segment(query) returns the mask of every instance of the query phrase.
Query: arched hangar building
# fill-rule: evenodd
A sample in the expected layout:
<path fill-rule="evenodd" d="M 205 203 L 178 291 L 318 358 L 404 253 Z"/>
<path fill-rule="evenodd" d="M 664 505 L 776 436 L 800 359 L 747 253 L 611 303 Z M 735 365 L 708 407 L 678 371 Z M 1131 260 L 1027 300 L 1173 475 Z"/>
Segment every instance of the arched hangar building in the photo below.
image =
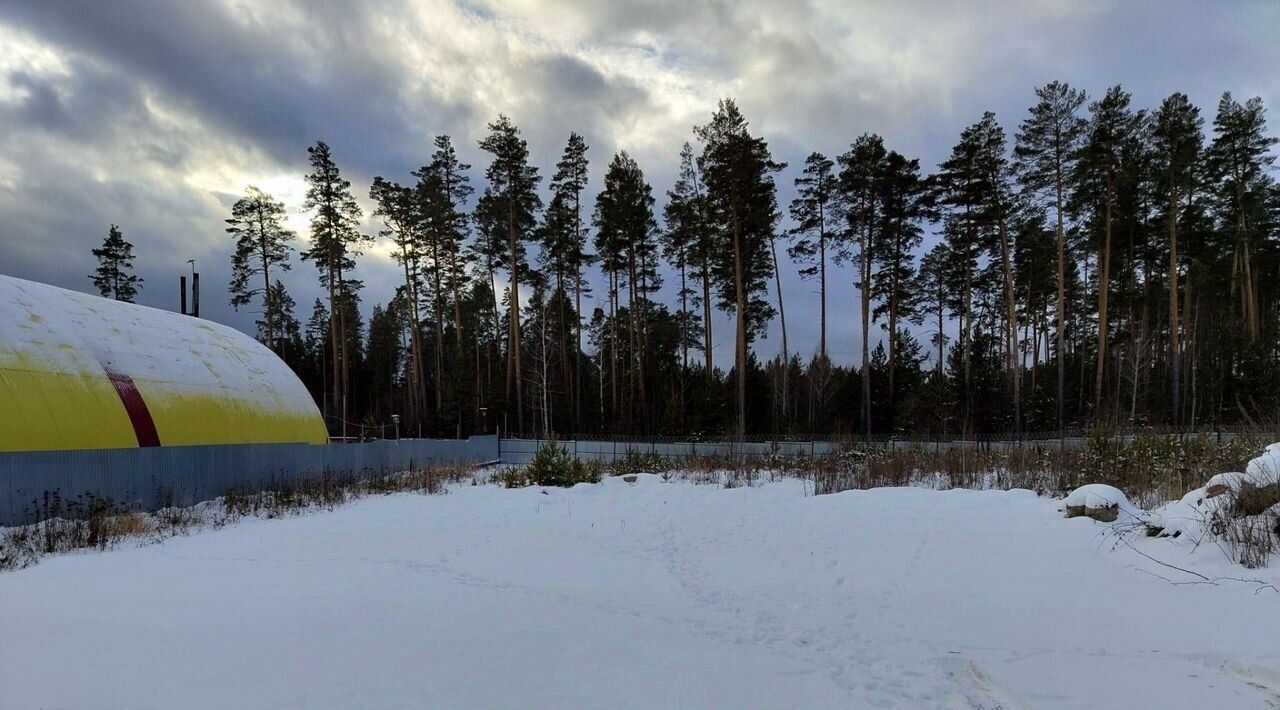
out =
<path fill-rule="evenodd" d="M 260 443 L 326 443 L 326 427 L 310 393 L 292 371 L 269 349 L 243 333 L 222 325 L 166 311 L 101 298 L 12 277 L 0 276 L 0 451 L 37 451 Z"/>

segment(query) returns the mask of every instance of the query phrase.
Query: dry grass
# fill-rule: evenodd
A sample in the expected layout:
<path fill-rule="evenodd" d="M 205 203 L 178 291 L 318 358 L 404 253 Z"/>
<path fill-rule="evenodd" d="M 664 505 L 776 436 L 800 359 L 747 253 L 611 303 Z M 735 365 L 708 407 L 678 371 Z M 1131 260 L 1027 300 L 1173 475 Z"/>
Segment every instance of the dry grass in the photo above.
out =
<path fill-rule="evenodd" d="M 150 513 L 121 511 L 110 501 L 96 498 L 64 504 L 55 492 L 43 495 L 39 522 L 32 525 L 0 528 L 0 570 L 19 569 L 35 564 L 42 556 L 88 549 L 106 550 L 127 542 L 148 543 L 201 530 L 220 527 L 245 517 L 278 518 L 327 509 L 367 496 L 409 492 L 429 495 L 443 493 L 447 484 L 468 481 L 479 483 L 483 474 L 466 465 L 427 467 L 384 476 L 356 475 L 330 475 L 289 483 L 270 491 L 257 492 L 230 490 L 221 499 L 184 507 L 169 507 Z"/>
<path fill-rule="evenodd" d="M 645 472 L 666 474 L 698 483 L 736 487 L 779 476 L 796 477 L 812 481 L 814 494 L 891 486 L 923 486 L 933 488 L 1004 489 L 1025 488 L 1046 495 L 1062 495 L 1085 483 L 1106 483 L 1122 489 L 1139 505 L 1150 505 L 1179 498 L 1218 472 L 1239 470 L 1263 448 L 1263 441 L 1245 436 L 1222 444 L 1209 437 L 1143 436 L 1129 442 L 1097 434 L 1080 450 L 1059 451 L 1032 446 L 1004 451 L 957 449 L 935 452 L 918 449 L 889 450 L 853 445 L 838 453 L 823 455 L 726 455 L 671 457 L 633 452 L 606 467 L 610 474 Z"/>

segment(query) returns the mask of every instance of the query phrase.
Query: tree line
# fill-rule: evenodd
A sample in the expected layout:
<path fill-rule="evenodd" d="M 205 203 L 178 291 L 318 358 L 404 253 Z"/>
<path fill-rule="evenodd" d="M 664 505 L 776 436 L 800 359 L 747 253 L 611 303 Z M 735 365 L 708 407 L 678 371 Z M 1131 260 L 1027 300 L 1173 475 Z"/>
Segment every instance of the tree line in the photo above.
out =
<path fill-rule="evenodd" d="M 677 179 L 660 206 L 642 168 L 625 150 L 611 157 L 595 190 L 585 139 L 572 132 L 546 183 L 517 125 L 501 115 L 477 144 L 487 158 L 483 184 L 475 187 L 449 136 L 438 136 L 426 164 L 402 179 L 375 177 L 368 191 L 374 215 L 402 275 L 393 297 L 362 322 L 355 264 L 375 240 L 361 231 L 362 209 L 325 142 L 310 147 L 305 210 L 310 216 L 310 240 L 298 257 L 314 266 L 325 295 L 302 315 L 278 276 L 291 267 L 294 240 L 283 203 L 251 186 L 233 208 L 226 229 L 235 239 L 231 303 L 259 308 L 258 336 L 299 373 L 338 432 L 341 421 L 382 425 L 397 413 L 406 432 L 459 436 L 496 428 L 523 434 L 834 435 L 945 435 L 1058 430 L 1094 425 L 1198 425 L 1271 421 L 1280 401 L 1280 233 L 1280 190 L 1271 174 L 1275 157 L 1261 100 L 1222 96 L 1210 127 L 1185 94 L 1175 93 L 1153 108 L 1137 108 L 1119 85 L 1091 100 L 1081 89 L 1056 81 L 1042 87 L 1011 138 L 991 112 L 963 130 L 945 160 L 931 171 L 873 134 L 857 135 L 842 154 L 811 153 L 792 176 L 796 194 L 783 217 L 776 190 L 785 170 L 733 101 L 724 99 L 679 151 Z M 780 253 L 786 253 L 819 294 L 816 350 L 796 353 L 789 342 Z M 131 250 L 113 225 L 93 280 L 104 295 L 131 300 L 139 284 L 129 280 Z M 831 320 L 857 321 L 862 350 L 857 362 L 838 362 L 827 353 Z M 726 371 L 712 359 L 715 309 L 733 316 L 734 358 Z M 828 289 L 840 280 L 855 287 L 859 308 L 828 307 Z M 777 318 L 780 352 L 763 362 L 753 348 Z M 665 280 L 674 282 L 674 298 L 658 299 Z"/>

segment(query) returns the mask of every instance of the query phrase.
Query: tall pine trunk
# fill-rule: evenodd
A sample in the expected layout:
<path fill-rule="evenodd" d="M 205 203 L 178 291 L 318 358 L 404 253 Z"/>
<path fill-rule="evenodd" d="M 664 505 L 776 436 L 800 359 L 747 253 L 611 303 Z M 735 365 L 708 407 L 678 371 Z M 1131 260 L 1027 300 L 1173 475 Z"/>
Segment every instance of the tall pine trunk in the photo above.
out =
<path fill-rule="evenodd" d="M 443 368 L 443 329 L 444 325 L 443 304 L 443 298 L 440 274 L 440 263 L 438 239 L 432 239 L 433 306 L 435 345 L 434 359 L 435 375 L 434 391 L 435 395 L 435 416 L 440 418 L 443 407 L 443 389 L 444 385 Z"/>
<path fill-rule="evenodd" d="M 415 422 L 420 424 L 425 415 L 420 409 L 425 401 L 425 379 L 421 356 L 422 346 L 420 334 L 419 309 L 416 282 L 416 267 L 411 269 L 412 258 L 408 253 L 407 246 L 402 244 L 402 260 L 405 278 L 405 294 L 408 302 L 412 355 L 410 362 L 413 385 L 410 395 L 410 406 Z"/>
<path fill-rule="evenodd" d="M 680 342 L 681 364 L 679 382 L 679 387 L 675 390 L 678 395 L 679 420 L 683 426 L 687 426 L 685 397 L 688 379 L 689 359 L 688 327 L 690 314 L 688 309 L 687 264 L 685 251 L 682 249 L 679 254 L 678 264 L 680 276 L 680 307 L 681 316 L 680 331 Z"/>
<path fill-rule="evenodd" d="M 617 317 L 618 289 L 618 276 L 615 268 L 610 273 L 610 291 L 609 295 L 610 301 L 610 367 L 611 413 L 615 432 L 617 427 L 617 419 L 619 411 L 618 398 L 617 368 L 618 354 Z"/>
<path fill-rule="evenodd" d="M 339 342 L 338 337 L 339 319 L 336 280 L 336 269 L 329 268 L 329 277 L 328 292 L 330 307 L 330 340 L 332 388 L 332 400 L 330 404 L 331 409 L 341 412 L 342 405 L 340 364 L 339 359 Z M 346 436 L 346 424 L 344 419 L 341 423 L 342 437 Z M 329 412 L 330 416 L 333 416 L 333 412 Z"/>
<path fill-rule="evenodd" d="M 743 442 L 745 435 L 745 390 L 747 358 L 747 322 L 743 254 L 738 216 L 735 211 L 731 216 L 733 235 L 733 247 L 735 288 L 736 322 L 737 412 L 736 435 L 739 442 Z"/>
<path fill-rule="evenodd" d="M 1170 333 L 1169 343 L 1170 351 L 1171 417 L 1174 426 L 1181 423 L 1181 378 L 1179 336 L 1178 275 L 1177 252 L 1177 223 L 1178 197 L 1176 184 L 1171 173 L 1170 182 L 1169 231 L 1170 241 L 1169 285 L 1170 289 L 1169 323 Z"/>
<path fill-rule="evenodd" d="M 514 385 L 517 407 L 517 432 L 522 432 L 524 423 L 523 410 L 523 389 L 521 359 L 520 309 L 519 288 L 519 268 L 517 244 L 517 231 L 515 225 L 515 211 L 514 198 L 508 194 L 508 221 L 511 281 L 510 294 L 510 328 L 511 338 L 509 350 L 511 361 L 507 376 L 508 398 Z M 512 178 L 511 185 L 516 182 Z"/>
<path fill-rule="evenodd" d="M 827 300 L 826 277 L 826 236 L 824 207 L 819 203 L 819 268 L 820 302 L 820 334 L 819 353 L 825 361 L 827 354 Z"/>
<path fill-rule="evenodd" d="M 1014 422 L 1013 427 L 1015 432 L 1021 432 L 1021 373 L 1018 366 L 1017 351 L 1017 320 L 1016 297 L 1012 265 L 1012 250 L 1002 208 L 997 216 L 1001 249 L 1002 269 L 1005 283 L 1006 305 L 1006 363 L 1011 383 Z"/>
<path fill-rule="evenodd" d="M 1102 402 L 1105 378 L 1105 366 L 1108 344 L 1108 303 L 1112 236 L 1113 175 L 1109 168 L 1107 178 L 1104 238 L 1103 246 L 1099 257 L 1098 346 L 1095 379 L 1095 418 L 1100 418 L 1102 414 Z"/>
<path fill-rule="evenodd" d="M 871 265 L 871 233 L 874 214 L 865 220 L 860 235 L 860 254 L 859 258 L 860 284 L 861 333 L 862 337 L 861 349 L 862 413 L 864 432 L 867 436 L 871 436 L 871 394 L 869 360 L 870 299 Z"/>
<path fill-rule="evenodd" d="M 1065 279 L 1066 243 L 1063 209 L 1063 185 L 1062 162 L 1059 156 L 1055 161 L 1056 211 L 1057 233 L 1057 314 L 1055 351 L 1057 363 L 1057 386 L 1056 403 L 1058 430 L 1064 429 L 1065 353 Z"/>
<path fill-rule="evenodd" d="M 708 385 L 714 381 L 713 356 L 713 347 L 711 286 L 709 256 L 705 255 L 702 261 L 703 316 L 705 373 Z"/>
<path fill-rule="evenodd" d="M 963 394 L 964 404 L 962 410 L 964 434 L 970 434 L 972 422 L 972 330 L 973 313 L 972 308 L 972 270 L 969 260 L 973 235 L 971 225 L 966 228 L 964 272 L 964 283 L 962 292 L 963 308 L 961 335 L 961 349 L 963 368 Z M 966 218 L 968 212 L 966 206 Z"/>
<path fill-rule="evenodd" d="M 563 283 L 563 273 L 560 266 L 557 266 L 555 275 L 556 279 L 556 292 L 557 308 L 559 316 L 557 324 L 557 345 L 559 349 L 561 378 L 567 388 L 574 388 L 572 373 L 570 369 L 568 353 L 568 338 L 567 317 L 565 311 L 567 296 Z M 566 393 L 568 402 L 573 402 L 573 390 L 569 389 Z"/>
<path fill-rule="evenodd" d="M 339 293 L 341 297 L 339 322 L 340 338 L 341 344 L 340 348 L 341 364 L 341 397 L 339 401 L 343 423 L 344 436 L 345 438 L 348 414 L 347 407 L 347 397 L 350 391 L 349 382 L 349 377 L 347 309 L 347 295 L 341 267 L 337 270 L 339 285 Z"/>
<path fill-rule="evenodd" d="M 262 266 L 264 282 L 264 314 L 265 332 L 268 348 L 277 352 L 274 336 L 275 306 L 272 302 L 271 282 L 269 272 L 270 268 L 269 249 L 262 205 L 260 201 L 256 209 L 257 213 L 259 244 L 259 250 Z"/>
<path fill-rule="evenodd" d="M 790 415 L 789 378 L 788 379 L 789 361 L 788 338 L 785 311 L 775 241 L 771 234 L 770 242 L 779 310 L 782 340 L 781 399 L 782 405 L 783 431 L 789 431 Z"/>
<path fill-rule="evenodd" d="M 583 431 L 581 401 L 582 379 L 581 357 L 582 343 L 581 327 L 582 321 L 581 302 L 582 298 L 581 277 L 581 264 L 575 260 L 575 338 L 574 351 L 573 414 L 573 424 L 575 436 Z"/>
<path fill-rule="evenodd" d="M 581 357 L 582 343 L 582 261 L 581 257 L 582 245 L 580 203 L 580 193 L 575 189 L 574 196 L 575 208 L 574 259 L 575 320 L 574 371 L 572 390 L 573 411 L 572 418 L 575 437 L 583 429 L 581 401 L 582 379 Z"/>
<path fill-rule="evenodd" d="M 628 296 L 629 300 L 628 339 L 630 350 L 630 370 L 628 374 L 629 396 L 627 415 L 628 428 L 633 431 L 637 417 L 643 419 L 642 404 L 644 383 L 642 369 L 642 358 L 637 321 L 638 304 L 637 295 L 638 279 L 636 265 L 636 256 L 633 248 L 628 255 Z"/>

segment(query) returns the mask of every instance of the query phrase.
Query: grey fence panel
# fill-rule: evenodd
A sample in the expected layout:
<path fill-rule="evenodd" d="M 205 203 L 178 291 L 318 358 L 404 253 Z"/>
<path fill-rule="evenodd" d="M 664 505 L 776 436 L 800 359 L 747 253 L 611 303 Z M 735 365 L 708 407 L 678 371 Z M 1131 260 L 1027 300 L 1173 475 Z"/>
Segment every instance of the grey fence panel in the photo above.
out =
<path fill-rule="evenodd" d="M 540 442 L 534 440 L 514 439 L 503 438 L 501 442 L 501 451 L 500 462 L 519 465 L 527 464 L 533 457 L 536 452 Z"/>
<path fill-rule="evenodd" d="M 0 453 L 0 525 L 25 524 L 50 514 L 73 514 L 84 511 L 94 498 L 126 510 L 152 510 L 171 505 L 187 505 L 221 496 L 230 489 L 262 490 L 323 475 L 380 474 L 427 464 L 496 462 L 499 458 L 499 441 L 497 436 L 482 436 L 464 440 L 407 440 L 325 445 L 287 444 L 168 447 L 130 449 Z"/>
<path fill-rule="evenodd" d="M 576 455 L 579 460 L 607 463 L 613 461 L 615 457 L 615 442 L 581 441 L 574 441 Z"/>

